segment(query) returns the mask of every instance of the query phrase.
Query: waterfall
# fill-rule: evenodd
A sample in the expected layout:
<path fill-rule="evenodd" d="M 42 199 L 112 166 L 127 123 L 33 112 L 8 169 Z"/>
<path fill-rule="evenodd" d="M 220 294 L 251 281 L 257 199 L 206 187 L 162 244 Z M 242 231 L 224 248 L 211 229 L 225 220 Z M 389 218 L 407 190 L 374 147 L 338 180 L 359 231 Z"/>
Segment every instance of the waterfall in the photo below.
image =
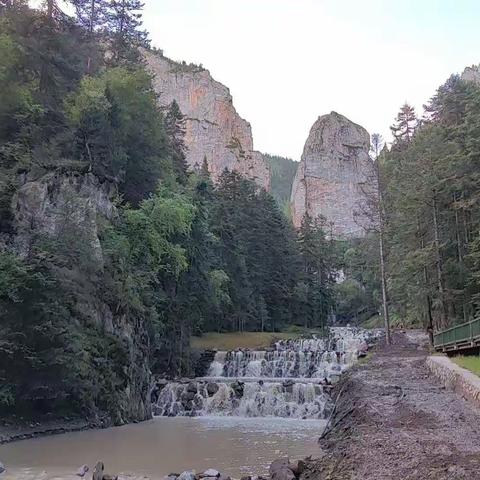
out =
<path fill-rule="evenodd" d="M 368 348 L 366 343 L 370 334 L 363 330 L 344 327 L 331 328 L 328 338 L 314 338 L 279 341 L 269 349 L 261 350 L 240 349 L 233 351 L 218 351 L 210 365 L 207 377 L 202 377 L 192 380 L 171 382 L 164 386 L 159 393 L 154 409 L 155 414 L 161 416 L 199 416 L 208 415 L 254 417 L 325 418 L 329 412 L 329 392 L 331 384 L 338 380 L 340 374 L 354 363 L 358 357 L 358 353 Z"/>

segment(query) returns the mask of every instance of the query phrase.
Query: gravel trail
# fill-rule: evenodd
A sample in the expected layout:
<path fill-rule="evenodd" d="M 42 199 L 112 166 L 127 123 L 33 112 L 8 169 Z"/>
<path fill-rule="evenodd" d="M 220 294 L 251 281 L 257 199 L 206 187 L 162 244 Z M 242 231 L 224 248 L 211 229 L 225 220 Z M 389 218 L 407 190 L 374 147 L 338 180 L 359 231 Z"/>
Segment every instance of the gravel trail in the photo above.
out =
<path fill-rule="evenodd" d="M 319 441 L 325 455 L 318 461 L 312 462 L 303 476 L 305 480 L 367 480 L 480 480 L 480 411 L 453 392 L 447 390 L 428 374 L 425 362 L 428 352 L 426 335 L 419 331 L 394 333 L 392 346 L 379 345 L 370 359 L 350 372 L 337 388 L 339 396 L 330 424 L 333 428 Z"/>

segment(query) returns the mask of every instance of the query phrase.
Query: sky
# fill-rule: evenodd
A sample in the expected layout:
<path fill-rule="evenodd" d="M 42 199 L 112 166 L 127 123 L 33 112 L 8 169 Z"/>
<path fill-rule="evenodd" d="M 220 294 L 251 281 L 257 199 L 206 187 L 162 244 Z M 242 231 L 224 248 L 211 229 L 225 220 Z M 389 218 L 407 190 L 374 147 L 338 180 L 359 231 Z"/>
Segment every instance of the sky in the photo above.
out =
<path fill-rule="evenodd" d="M 366 128 L 371 133 L 380 133 L 387 141 L 391 139 L 390 127 L 402 103 L 409 102 L 421 115 L 424 105 L 451 73 L 461 73 L 465 67 L 480 63 L 480 0 L 144 0 L 144 26 L 150 33 L 152 43 L 172 59 L 200 64 L 209 70 L 214 78 L 229 87 L 238 113 L 252 124 L 254 146 L 258 150 L 299 160 L 311 126 L 319 116 L 334 110 Z M 42 0 L 31 0 L 34 5 Z"/>
<path fill-rule="evenodd" d="M 251 123 L 255 148 L 260 151 L 290 157 L 299 161 L 310 128 L 319 116 L 334 110 L 366 128 L 370 133 L 377 132 L 389 139 L 389 129 L 401 105 L 407 100 L 422 113 L 422 106 L 452 73 L 461 73 L 466 66 L 480 63 L 480 0 L 164 0 L 145 0 L 144 25 L 150 33 L 153 45 L 163 50 L 165 55 L 173 59 L 201 64 L 209 70 L 214 78 L 229 87 L 238 113 Z"/>

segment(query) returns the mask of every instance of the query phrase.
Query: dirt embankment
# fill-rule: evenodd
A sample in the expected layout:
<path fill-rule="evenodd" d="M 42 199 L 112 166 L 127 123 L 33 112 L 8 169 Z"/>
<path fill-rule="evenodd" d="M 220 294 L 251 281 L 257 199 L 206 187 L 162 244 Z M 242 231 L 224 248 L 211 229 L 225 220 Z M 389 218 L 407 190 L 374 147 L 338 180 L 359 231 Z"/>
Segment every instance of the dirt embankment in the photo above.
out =
<path fill-rule="evenodd" d="M 302 480 L 348 480 L 471 480 L 480 479 L 480 411 L 453 392 L 445 389 L 428 373 L 425 361 L 428 354 L 425 337 L 419 331 L 394 334 L 394 345 L 390 347 L 379 345 L 370 360 L 351 371 L 337 387 L 338 400 L 330 422 L 330 427 L 319 442 L 325 455 L 318 461 L 310 462 L 308 469 L 302 476 Z"/>

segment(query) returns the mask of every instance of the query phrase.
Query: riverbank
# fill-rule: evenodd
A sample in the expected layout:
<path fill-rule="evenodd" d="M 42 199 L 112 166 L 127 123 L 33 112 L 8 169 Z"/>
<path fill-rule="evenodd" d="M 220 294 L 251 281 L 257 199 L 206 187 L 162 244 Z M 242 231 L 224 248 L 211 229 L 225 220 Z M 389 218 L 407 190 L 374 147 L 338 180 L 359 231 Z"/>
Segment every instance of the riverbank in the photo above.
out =
<path fill-rule="evenodd" d="M 480 479 L 480 411 L 453 392 L 444 388 L 428 371 L 426 361 L 428 354 L 427 338 L 421 332 L 413 331 L 393 335 L 394 345 L 390 347 L 380 344 L 370 359 L 347 374 L 336 388 L 338 399 L 329 427 L 319 443 L 324 453 L 320 460 L 310 462 L 304 480 L 328 479 L 335 480 L 345 480 L 354 478 L 374 480 L 467 480 Z"/>
<path fill-rule="evenodd" d="M 49 420 L 41 419 L 41 421 L 11 418 L 4 420 L 0 425 L 0 445 L 16 441 L 30 439 L 39 437 L 98 428 L 102 428 L 101 425 L 95 424 L 83 419 L 53 419 Z"/>

